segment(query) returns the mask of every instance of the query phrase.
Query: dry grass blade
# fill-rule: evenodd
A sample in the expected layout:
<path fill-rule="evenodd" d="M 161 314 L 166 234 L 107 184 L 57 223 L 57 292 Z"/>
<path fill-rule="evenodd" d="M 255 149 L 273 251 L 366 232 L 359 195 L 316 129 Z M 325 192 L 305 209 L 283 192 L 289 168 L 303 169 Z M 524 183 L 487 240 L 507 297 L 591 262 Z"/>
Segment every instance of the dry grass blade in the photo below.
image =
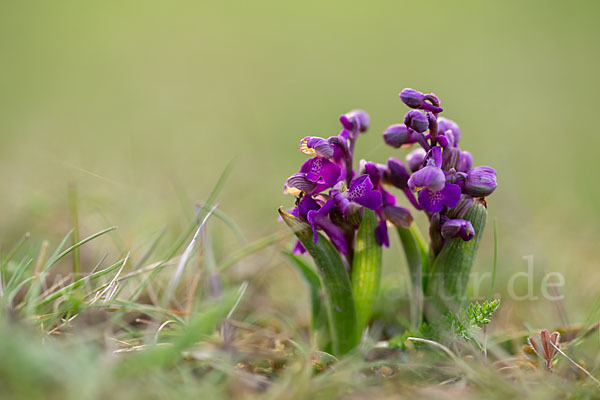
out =
<path fill-rule="evenodd" d="M 181 257 L 174 274 L 169 284 L 163 300 L 163 305 L 166 307 L 170 302 L 180 281 L 187 263 L 192 253 L 201 231 L 213 213 L 217 208 L 219 204 L 215 204 L 202 220 L 193 237 Z"/>

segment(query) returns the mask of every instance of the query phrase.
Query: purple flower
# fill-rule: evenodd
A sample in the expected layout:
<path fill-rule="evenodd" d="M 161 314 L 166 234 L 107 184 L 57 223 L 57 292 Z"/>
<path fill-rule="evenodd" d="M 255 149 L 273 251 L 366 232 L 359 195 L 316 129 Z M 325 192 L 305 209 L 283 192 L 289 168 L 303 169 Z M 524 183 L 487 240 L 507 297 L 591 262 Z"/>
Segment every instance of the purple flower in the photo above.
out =
<path fill-rule="evenodd" d="M 308 220 L 308 212 L 313 211 L 319 210 L 320 206 L 312 197 L 308 196 L 303 196 L 298 202 L 296 207 L 291 211 L 291 214 L 296 217 L 304 220 Z M 297 241 L 292 253 L 298 254 L 302 254 L 306 253 L 306 249 L 303 246 L 300 241 Z"/>
<path fill-rule="evenodd" d="M 334 147 L 328 140 L 318 137 L 312 137 L 308 136 L 301 140 L 299 148 L 302 153 L 309 155 L 314 155 L 316 154 L 325 158 L 330 159 L 334 156 Z"/>
<path fill-rule="evenodd" d="M 441 168 L 431 165 L 429 165 L 412 174 L 408 182 L 409 187 L 415 190 L 420 190 L 423 188 L 433 191 L 438 191 L 443 189 L 445 185 L 446 178 L 444 173 Z"/>
<path fill-rule="evenodd" d="M 308 136 L 300 141 L 300 151 L 313 157 L 306 161 L 298 172 L 287 179 L 284 191 L 297 196 L 297 205 L 290 213 L 310 223 L 315 242 L 318 240 L 318 230 L 322 230 L 341 253 L 348 254 L 347 261 L 351 261 L 355 236 L 364 207 L 374 210 L 379 222 L 374 232 L 379 244 L 385 246 L 389 244 L 387 223 L 408 228 L 414 220 L 410 211 L 396 204 L 396 197 L 387 188 L 387 184 L 401 190 L 416 209 L 425 211 L 428 215 L 432 254 L 437 255 L 449 239 L 459 237 L 466 241 L 472 239 L 475 233 L 470 222 L 461 219 L 474 199 L 492 194 L 496 187 L 496 173 L 491 167 L 473 167 L 473 158 L 469 152 L 461 150 L 458 146 L 461 135 L 460 127 L 453 121 L 437 116 L 442 110 L 440 101 L 433 93 L 425 94 L 413 89 L 404 89 L 400 94 L 401 100 L 412 109 L 405 116 L 403 124 L 392 124 L 382 133 L 385 143 L 396 149 L 416 145 L 420 147 L 407 154 L 405 163 L 396 158 L 389 158 L 385 165 L 361 161 L 358 171 L 354 170 L 354 150 L 359 133 L 366 131 L 370 124 L 369 114 L 361 110 L 353 110 L 340 117 L 342 128 L 338 135 L 327 138 Z M 303 246 L 297 242 L 294 252 L 305 252 Z"/>
<path fill-rule="evenodd" d="M 445 206 L 451 208 L 457 205 L 461 197 L 461 189 L 459 185 L 450 183 L 446 183 L 442 190 L 436 191 L 425 188 L 420 191 L 418 196 L 418 200 L 423 209 L 429 213 L 441 212 Z"/>
<path fill-rule="evenodd" d="M 469 241 L 474 237 L 475 233 L 474 229 L 472 225 L 469 221 L 461 219 L 450 219 L 441 225 L 441 234 L 444 239 L 448 239 L 460 237 L 465 241 Z"/>
<path fill-rule="evenodd" d="M 319 182 L 323 181 L 326 185 L 332 186 L 339 181 L 341 172 L 340 167 L 334 163 L 323 157 L 317 156 L 306 161 L 300 168 L 300 172 L 306 174 L 306 178 L 314 182 Z"/>
<path fill-rule="evenodd" d="M 404 122 L 406 126 L 412 129 L 417 132 L 422 133 L 426 131 L 429 127 L 429 122 L 426 114 L 416 110 L 411 110 L 405 115 Z"/>
<path fill-rule="evenodd" d="M 321 156 L 317 156 L 306 161 L 301 167 L 300 172 L 289 177 L 286 181 L 284 192 L 297 195 L 301 192 L 308 194 L 315 194 L 333 186 L 342 178 L 342 169 L 336 164 Z"/>
<path fill-rule="evenodd" d="M 329 217 L 329 213 L 335 205 L 333 199 L 330 198 L 318 211 L 312 210 L 308 212 L 307 219 L 311 226 L 313 233 L 315 243 L 318 243 L 318 234 L 317 229 L 322 229 L 327 235 L 331 241 L 340 252 L 344 254 L 347 254 L 349 250 L 349 245 L 342 229 L 334 223 L 333 223 Z"/>
<path fill-rule="evenodd" d="M 465 191 L 469 194 L 475 197 L 484 197 L 490 195 L 497 188 L 496 177 L 496 173 L 493 168 L 485 166 L 477 167 L 468 172 L 465 184 Z"/>
<path fill-rule="evenodd" d="M 353 203 L 375 210 L 382 206 L 382 195 L 379 191 L 373 190 L 374 187 L 370 179 L 369 175 L 361 175 L 351 181 L 350 186 L 346 192 L 339 184 L 333 188 L 330 195 L 344 215 L 347 215 L 351 204 Z"/>
<path fill-rule="evenodd" d="M 298 196 L 302 193 L 310 194 L 314 193 L 317 187 L 317 183 L 312 181 L 307 178 L 305 173 L 298 173 L 294 174 L 287 179 L 284 188 L 284 193 L 293 195 Z"/>
<path fill-rule="evenodd" d="M 419 190 L 422 188 L 426 188 L 431 191 L 438 191 L 444 188 L 446 180 L 444 172 L 441 168 L 442 160 L 441 148 L 437 147 L 433 147 L 429 155 L 426 166 L 412 174 L 408 181 L 408 186 L 414 190 Z"/>

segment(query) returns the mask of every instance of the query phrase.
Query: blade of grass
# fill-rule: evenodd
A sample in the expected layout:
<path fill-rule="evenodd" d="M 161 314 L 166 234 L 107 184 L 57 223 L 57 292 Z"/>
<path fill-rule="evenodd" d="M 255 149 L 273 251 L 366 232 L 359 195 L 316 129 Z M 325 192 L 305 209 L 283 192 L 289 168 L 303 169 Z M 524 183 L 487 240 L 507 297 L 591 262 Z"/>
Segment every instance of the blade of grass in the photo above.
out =
<path fill-rule="evenodd" d="M 0 295 L 2 294 L 4 286 L 4 279 L 6 279 L 6 268 L 8 264 L 19 250 L 20 250 L 23 245 L 30 237 L 30 233 L 26 232 L 23 236 L 11 250 L 7 255 L 7 256 L 3 258 L 2 262 L 0 265 Z"/>
<path fill-rule="evenodd" d="M 237 296 L 233 296 L 232 293 L 227 293 L 224 297 L 214 304 L 205 305 L 204 310 L 192 318 L 189 324 L 183 326 L 182 331 L 178 334 L 173 336 L 173 340 L 169 345 L 154 346 L 143 352 L 135 354 L 126 361 L 120 365 L 120 375 L 128 375 L 135 371 L 135 373 L 152 368 L 152 369 L 172 363 L 180 356 L 182 351 L 192 346 L 204 337 L 216 331 L 218 325 L 227 315 L 235 301 Z"/>
<path fill-rule="evenodd" d="M 72 229 L 72 244 L 74 245 L 79 242 L 79 233 L 78 210 L 78 198 L 76 185 L 72 183 L 68 188 L 68 192 L 69 210 Z M 79 247 L 73 249 L 73 268 L 74 280 L 78 280 L 81 271 L 80 260 L 80 254 Z"/>
<path fill-rule="evenodd" d="M 12 286 L 16 284 L 19 282 L 26 269 L 31 263 L 33 259 L 26 257 L 24 257 L 15 270 L 15 271 L 6 285 L 6 292 L 8 292 L 12 290 Z"/>
<path fill-rule="evenodd" d="M 79 248 L 85 244 L 107 233 L 117 229 L 118 227 L 114 226 L 105 229 L 94 234 L 74 244 L 62 252 L 57 255 L 53 256 L 48 262 L 42 271 L 47 271 L 55 264 L 72 251 Z M 71 229 L 71 234 L 73 231 Z"/>
<path fill-rule="evenodd" d="M 167 306 L 170 302 L 179 283 L 183 274 L 186 265 L 191 255 L 200 233 L 218 205 L 215 205 L 206 215 L 199 225 L 195 233 L 180 259 L 179 263 L 167 288 L 163 300 L 163 306 Z"/>
<path fill-rule="evenodd" d="M 241 229 L 229 215 L 223 211 L 219 209 L 215 209 L 213 215 L 224 223 L 225 223 L 234 234 L 241 243 L 247 243 L 247 240 Z M 199 206 L 205 210 L 209 205 L 200 202 Z"/>
<path fill-rule="evenodd" d="M 216 298 L 220 297 L 222 293 L 222 284 L 220 275 L 218 269 L 211 237 L 208 236 L 206 228 L 203 228 L 201 233 L 202 239 L 202 266 L 207 276 L 208 288 L 208 292 L 211 297 Z"/>
<path fill-rule="evenodd" d="M 40 295 L 42 284 L 48 271 L 59 261 L 75 249 L 113 230 L 117 229 L 117 227 L 110 227 L 94 234 L 82 240 L 63 251 L 60 251 L 66 244 L 69 238 L 71 237 L 73 230 L 68 233 L 57 248 L 53 255 L 48 261 L 37 278 L 31 286 L 27 295 L 27 299 L 26 304 L 28 304 L 28 315 L 33 315 L 35 309 L 34 304 L 34 299 Z"/>
<path fill-rule="evenodd" d="M 208 198 L 201 210 L 202 211 L 209 212 L 217 198 L 231 172 L 233 165 L 233 159 L 227 165 L 219 177 Z M 168 260 L 174 257 L 186 240 L 192 233 L 202 217 L 202 213 L 200 211 L 193 221 L 170 249 L 167 253 L 166 260 Z"/>
<path fill-rule="evenodd" d="M 233 165 L 233 159 L 227 165 L 219 177 L 215 185 L 211 191 L 205 204 L 196 215 L 188 227 L 180 236 L 167 252 L 161 263 L 166 263 L 173 259 L 181 247 L 189 236 L 195 229 L 202 217 L 202 211 L 210 212 L 210 207 L 215 201 L 231 172 Z M 141 294 L 150 282 L 162 268 L 160 264 L 159 267 L 153 270 L 151 274 L 140 284 L 130 298 L 131 301 L 135 301 Z"/>
<path fill-rule="evenodd" d="M 155 239 L 153 241 L 150 246 L 140 259 L 135 266 L 134 265 L 133 271 L 137 270 L 143 265 L 144 265 L 154 251 L 155 251 L 158 244 L 163 237 L 167 230 L 163 228 L 159 233 Z"/>
<path fill-rule="evenodd" d="M 126 259 L 123 259 L 104 269 L 82 278 L 70 284 L 59 290 L 54 292 L 48 296 L 44 299 L 38 302 L 35 306 L 40 307 L 45 305 L 70 292 L 76 289 L 89 282 L 97 279 L 109 273 L 123 265 Z"/>
<path fill-rule="evenodd" d="M 250 243 L 243 248 L 233 253 L 221 263 L 218 268 L 219 272 L 222 272 L 230 268 L 238 262 L 248 256 L 282 240 L 289 238 L 290 234 L 287 232 L 280 232 L 278 233 L 272 234 L 264 238 Z"/>

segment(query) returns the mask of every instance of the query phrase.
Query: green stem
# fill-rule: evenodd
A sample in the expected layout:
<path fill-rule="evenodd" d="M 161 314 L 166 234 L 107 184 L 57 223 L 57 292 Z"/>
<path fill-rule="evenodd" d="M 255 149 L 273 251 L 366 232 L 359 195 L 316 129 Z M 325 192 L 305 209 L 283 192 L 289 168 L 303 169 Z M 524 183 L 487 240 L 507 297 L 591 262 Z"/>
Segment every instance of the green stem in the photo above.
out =
<path fill-rule="evenodd" d="M 365 208 L 362 220 L 357 233 L 354 257 L 352 271 L 352 285 L 358 324 L 358 334 L 360 335 L 370 319 L 373 306 L 378 295 L 381 277 L 382 265 L 382 248 L 378 243 L 376 238 L 375 231 L 378 223 L 376 214 L 371 210 Z"/>
<path fill-rule="evenodd" d="M 423 307 L 423 269 L 424 261 L 418 244 L 418 240 L 413 230 L 409 228 L 397 227 L 398 234 L 404 250 L 409 271 L 412 289 L 411 292 L 411 319 L 413 328 L 416 330 L 422 321 Z"/>
<path fill-rule="evenodd" d="M 360 340 L 357 328 L 355 305 L 349 276 L 345 266 L 338 252 L 328 239 L 319 233 L 317 242 L 313 242 L 313 234 L 310 226 L 288 213 L 280 209 L 279 213 L 283 219 L 313 258 L 320 272 L 328 312 L 334 355 L 342 355 L 347 353 L 357 346 Z"/>
<path fill-rule="evenodd" d="M 475 231 L 475 237 L 466 242 L 459 238 L 455 238 L 447 241 L 433 263 L 430 275 L 430 281 L 427 292 L 437 310 L 443 313 L 450 309 L 456 311 L 464 304 L 468 282 L 486 222 L 487 212 L 484 205 L 478 201 L 474 201 L 463 218 L 470 221 Z"/>

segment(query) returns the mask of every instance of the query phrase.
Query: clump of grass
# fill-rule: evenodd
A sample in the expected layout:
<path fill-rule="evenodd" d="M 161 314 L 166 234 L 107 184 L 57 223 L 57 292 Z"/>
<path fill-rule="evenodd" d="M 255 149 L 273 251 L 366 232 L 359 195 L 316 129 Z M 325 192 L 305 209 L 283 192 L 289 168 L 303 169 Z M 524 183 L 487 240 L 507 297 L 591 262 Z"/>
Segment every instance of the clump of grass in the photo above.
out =
<path fill-rule="evenodd" d="M 583 356 L 577 349 L 590 341 L 598 327 L 592 323 L 577 332 L 565 332 L 550 375 L 540 361 L 510 349 L 509 343 L 524 343 L 530 331 L 507 337 L 503 332 L 487 338 L 487 358 L 482 351 L 482 326 L 495 323 L 491 315 L 498 304 L 473 305 L 455 317 L 455 331 L 432 340 L 426 331 L 406 331 L 393 340 L 385 340 L 385 321 L 376 315 L 359 347 L 340 358 L 318 349 L 321 338 L 309 336 L 303 322 L 280 313 L 263 311 L 264 303 L 258 300 L 260 282 L 252 277 L 249 282 L 232 267 L 243 261 L 245 266 L 262 268 L 270 254 L 263 250 L 274 245 L 279 252 L 291 234 L 280 231 L 257 241 L 229 243 L 226 255 L 211 254 L 211 225 L 217 217 L 239 234 L 239 230 L 216 204 L 218 187 L 189 223 L 191 227 L 163 252 L 158 242 L 166 236 L 161 234 L 144 249 L 128 250 L 112 259 L 108 256 L 71 258 L 79 248 L 90 254 L 117 229 L 112 226 L 76 241 L 71 230 L 58 245 L 27 246 L 32 237 L 26 234 L 0 259 L 0 397 L 42 399 L 221 398 L 446 398 L 514 398 L 593 397 L 598 394 L 596 371 L 590 368 L 594 355 Z M 311 299 L 320 301 L 319 278 L 310 262 L 286 252 L 312 283 Z M 63 268 L 68 261 L 80 263 L 80 275 L 74 268 Z M 324 323 L 317 313 L 313 313 L 312 325 Z M 220 282 L 219 290 L 215 290 L 215 278 Z"/>

